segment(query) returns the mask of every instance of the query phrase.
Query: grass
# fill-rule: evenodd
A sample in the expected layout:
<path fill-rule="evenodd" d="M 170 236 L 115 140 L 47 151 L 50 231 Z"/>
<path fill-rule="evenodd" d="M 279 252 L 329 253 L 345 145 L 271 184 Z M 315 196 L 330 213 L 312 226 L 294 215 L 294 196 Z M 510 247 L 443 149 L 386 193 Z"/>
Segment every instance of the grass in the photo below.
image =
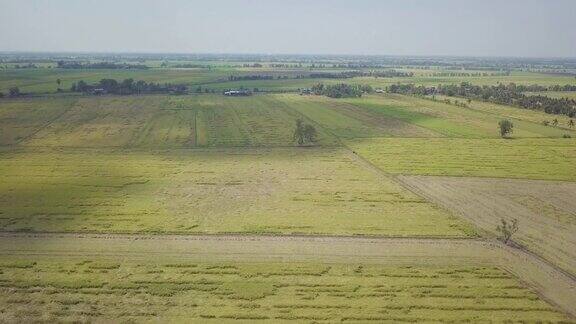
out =
<path fill-rule="evenodd" d="M 169 148 L 294 146 L 292 137 L 295 120 L 302 117 L 298 112 L 289 108 L 272 96 L 257 96 L 242 98 L 231 98 L 218 95 L 201 95 L 195 96 L 85 97 L 81 98 L 8 100 L 0 102 L 0 144 L 14 144 L 19 142 L 23 145 L 37 147 L 112 147 Z M 338 142 L 319 128 L 318 145 L 333 146 Z"/>
<path fill-rule="evenodd" d="M 439 134 L 413 124 L 396 116 L 392 116 L 380 113 L 362 106 L 349 103 L 349 100 L 340 100 L 313 96 L 279 95 L 274 97 L 276 98 L 286 104 L 286 105 L 312 120 L 322 128 L 328 131 L 335 136 L 341 139 L 376 137 L 433 137 L 440 136 Z"/>
<path fill-rule="evenodd" d="M 355 151 L 386 172 L 393 174 L 438 175 L 488 177 L 517 178 L 576 181 L 576 171 L 573 167 L 576 163 L 576 143 L 574 139 L 424 139 L 393 139 L 379 138 L 353 140 L 348 143 Z"/>
<path fill-rule="evenodd" d="M 353 156 L 342 149 L 253 149 L 142 151 L 79 150 L 27 148 L 0 152 L 0 229 L 14 231 L 121 232 L 156 233 L 216 233 L 231 232 L 246 233 L 367 234 L 391 236 L 437 236 L 459 237 L 473 235 L 472 230 L 460 221 L 387 179 L 381 179 L 355 162 Z"/>
<path fill-rule="evenodd" d="M 36 261 L 27 267 L 13 267 L 0 264 L 0 321 L 144 321 L 148 320 L 175 321 L 185 320 L 229 322 L 236 319 L 251 322 L 262 320 L 275 321 L 357 322 L 410 321 L 562 321 L 566 318 L 507 273 L 492 267 L 454 266 L 390 266 L 357 264 L 281 263 L 182 263 L 175 265 L 156 260 L 143 262 L 125 261 L 113 266 L 100 266 L 103 261 L 88 258 L 80 262 L 59 258 Z"/>
<path fill-rule="evenodd" d="M 545 137 L 558 137 L 559 134 L 570 134 L 575 135 L 575 129 L 569 127 L 568 123 L 570 119 L 567 115 L 558 115 L 550 114 L 540 111 L 525 109 L 520 109 L 515 107 L 474 100 L 466 104 L 470 109 L 493 115 L 503 119 L 505 118 L 510 119 L 515 123 L 517 127 L 522 127 L 522 130 L 527 130 Z M 443 96 L 435 96 L 439 100 L 449 99 L 450 101 L 458 100 L 465 103 L 465 100 L 460 98 Z M 559 122 L 557 127 L 550 126 L 542 127 L 543 122 L 547 121 L 551 123 L 556 118 Z M 529 123 L 521 123 L 523 122 L 531 122 Z"/>
<path fill-rule="evenodd" d="M 562 137 L 565 133 L 576 134 L 573 130 L 564 129 L 542 125 L 542 120 L 551 119 L 556 116 L 511 107 L 501 106 L 487 108 L 483 103 L 474 102 L 470 108 L 464 108 L 438 101 L 421 98 L 389 94 L 383 95 L 367 96 L 357 99 L 345 99 L 349 103 L 391 118 L 396 118 L 408 123 L 422 127 L 446 137 L 469 138 L 499 138 L 497 123 L 504 118 L 512 118 L 515 126 L 514 137 Z"/>
<path fill-rule="evenodd" d="M 0 102 L 0 146 L 12 145 L 25 140 L 34 134 L 40 129 L 59 117 L 74 105 L 76 100 L 72 98 L 46 100 L 44 99 L 23 100 Z"/>

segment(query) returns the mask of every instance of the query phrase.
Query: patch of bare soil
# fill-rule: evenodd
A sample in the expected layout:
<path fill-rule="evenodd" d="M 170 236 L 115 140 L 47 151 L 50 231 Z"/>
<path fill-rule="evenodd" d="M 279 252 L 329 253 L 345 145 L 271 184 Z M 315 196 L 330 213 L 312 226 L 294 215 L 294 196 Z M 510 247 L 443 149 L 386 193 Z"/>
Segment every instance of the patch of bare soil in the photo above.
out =
<path fill-rule="evenodd" d="M 514 241 L 573 275 L 576 275 L 576 183 L 532 180 L 493 179 L 457 177 L 407 176 L 399 176 L 398 179 L 409 188 L 446 208 L 455 212 L 491 235 L 497 235 L 496 228 L 502 219 L 510 220 L 516 218 L 519 222 L 519 229 L 513 238 Z"/>

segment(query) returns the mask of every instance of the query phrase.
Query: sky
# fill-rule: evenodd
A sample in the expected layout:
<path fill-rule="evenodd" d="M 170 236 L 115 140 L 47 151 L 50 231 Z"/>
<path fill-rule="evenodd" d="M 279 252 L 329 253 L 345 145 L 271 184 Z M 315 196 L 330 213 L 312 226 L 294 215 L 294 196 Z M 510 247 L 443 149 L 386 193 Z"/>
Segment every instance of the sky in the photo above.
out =
<path fill-rule="evenodd" d="M 175 53 L 223 53 L 408 55 L 555 57 L 576 57 L 576 0 L 345 0 L 161 0 L 0 0 L 0 51 Z"/>

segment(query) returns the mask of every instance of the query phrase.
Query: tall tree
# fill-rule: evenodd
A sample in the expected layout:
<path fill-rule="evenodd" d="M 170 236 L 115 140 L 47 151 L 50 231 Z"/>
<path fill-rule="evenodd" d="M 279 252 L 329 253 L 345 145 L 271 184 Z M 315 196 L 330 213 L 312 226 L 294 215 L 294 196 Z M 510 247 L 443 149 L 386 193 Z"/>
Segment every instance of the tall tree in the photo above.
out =
<path fill-rule="evenodd" d="M 302 119 L 297 119 L 296 121 L 296 125 L 293 136 L 293 140 L 297 142 L 299 146 L 300 145 L 303 145 L 305 141 L 306 137 L 305 132 L 305 127 L 304 123 Z"/>
<path fill-rule="evenodd" d="M 504 119 L 506 120 L 502 120 L 497 124 L 499 125 L 500 133 L 501 137 L 506 137 L 513 132 L 513 124 L 510 120 Z"/>

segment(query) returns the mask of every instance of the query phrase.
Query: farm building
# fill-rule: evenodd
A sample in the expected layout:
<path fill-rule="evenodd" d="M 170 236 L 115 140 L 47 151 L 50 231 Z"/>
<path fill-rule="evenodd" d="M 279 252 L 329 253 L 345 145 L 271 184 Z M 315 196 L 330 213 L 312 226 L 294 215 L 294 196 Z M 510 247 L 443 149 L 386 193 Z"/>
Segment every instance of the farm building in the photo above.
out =
<path fill-rule="evenodd" d="M 247 90 L 229 90 L 224 92 L 224 95 L 229 96 L 249 96 L 253 93 L 251 91 Z"/>

